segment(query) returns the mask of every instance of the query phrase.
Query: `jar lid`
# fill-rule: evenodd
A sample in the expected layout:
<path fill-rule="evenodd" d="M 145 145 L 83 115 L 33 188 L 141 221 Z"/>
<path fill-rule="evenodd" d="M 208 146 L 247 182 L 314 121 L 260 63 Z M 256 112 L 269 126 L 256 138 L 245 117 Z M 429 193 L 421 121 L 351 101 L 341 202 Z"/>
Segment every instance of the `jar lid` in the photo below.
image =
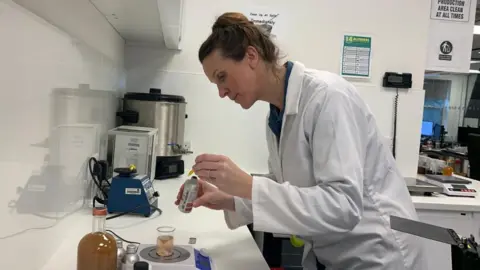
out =
<path fill-rule="evenodd" d="M 129 100 L 150 101 L 161 102 L 159 101 L 168 102 L 185 103 L 185 99 L 183 96 L 171 95 L 166 95 L 161 93 L 161 89 L 153 88 L 151 88 L 149 92 L 150 93 L 143 93 L 129 92 L 124 95 L 124 99 Z"/>
<path fill-rule="evenodd" d="M 107 214 L 107 209 L 104 207 L 96 207 L 94 208 L 93 209 L 93 216 L 106 216 Z"/>
<path fill-rule="evenodd" d="M 134 270 L 148 270 L 149 268 L 149 264 L 147 262 L 143 261 L 139 261 L 134 264 Z"/>

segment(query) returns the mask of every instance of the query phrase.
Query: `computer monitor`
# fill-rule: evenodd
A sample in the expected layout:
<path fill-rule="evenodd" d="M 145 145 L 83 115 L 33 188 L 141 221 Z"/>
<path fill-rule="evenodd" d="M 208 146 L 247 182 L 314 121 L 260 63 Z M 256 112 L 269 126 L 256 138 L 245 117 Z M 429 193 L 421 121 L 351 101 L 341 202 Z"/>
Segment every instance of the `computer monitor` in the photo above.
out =
<path fill-rule="evenodd" d="M 421 134 L 423 136 L 433 136 L 433 129 L 434 123 L 429 121 L 422 121 L 422 125 Z"/>

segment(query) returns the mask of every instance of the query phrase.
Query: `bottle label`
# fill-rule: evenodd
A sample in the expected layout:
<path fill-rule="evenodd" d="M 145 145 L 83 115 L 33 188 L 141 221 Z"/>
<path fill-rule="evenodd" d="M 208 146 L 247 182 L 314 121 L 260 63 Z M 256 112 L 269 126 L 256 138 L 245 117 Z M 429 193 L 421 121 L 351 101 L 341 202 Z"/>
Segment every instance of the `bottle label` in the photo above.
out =
<path fill-rule="evenodd" d="M 192 209 L 193 205 L 193 201 L 196 199 L 197 195 L 197 186 L 195 185 L 193 186 L 186 186 L 184 187 L 185 189 L 182 196 L 182 200 L 180 205 L 182 210 L 186 212 L 190 212 Z"/>

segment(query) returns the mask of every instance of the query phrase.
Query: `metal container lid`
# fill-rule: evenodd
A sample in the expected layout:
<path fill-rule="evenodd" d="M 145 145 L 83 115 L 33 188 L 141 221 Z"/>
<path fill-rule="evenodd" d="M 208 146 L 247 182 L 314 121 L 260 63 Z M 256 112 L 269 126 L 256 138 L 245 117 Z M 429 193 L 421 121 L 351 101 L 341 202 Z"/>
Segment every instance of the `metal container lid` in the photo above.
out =
<path fill-rule="evenodd" d="M 129 92 L 124 95 L 124 99 L 129 100 L 149 101 L 160 102 L 168 102 L 185 103 L 185 99 L 183 96 L 171 95 L 166 95 L 161 93 L 161 89 L 154 88 L 150 88 L 150 92 L 148 93 L 143 93 Z"/>
<path fill-rule="evenodd" d="M 136 253 L 137 248 L 136 245 L 132 244 L 128 244 L 130 245 L 127 245 L 127 250 L 125 251 L 129 254 L 133 254 Z"/>

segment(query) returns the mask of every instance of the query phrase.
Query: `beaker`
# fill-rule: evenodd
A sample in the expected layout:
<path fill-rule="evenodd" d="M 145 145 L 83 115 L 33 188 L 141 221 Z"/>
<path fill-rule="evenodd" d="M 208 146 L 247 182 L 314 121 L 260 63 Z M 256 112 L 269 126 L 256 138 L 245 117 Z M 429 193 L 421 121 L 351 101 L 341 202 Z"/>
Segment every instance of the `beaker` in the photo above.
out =
<path fill-rule="evenodd" d="M 156 251 L 157 255 L 158 255 L 162 257 L 167 257 L 172 255 L 174 246 L 174 234 L 175 228 L 171 226 L 161 226 L 157 228 L 157 244 Z"/>

